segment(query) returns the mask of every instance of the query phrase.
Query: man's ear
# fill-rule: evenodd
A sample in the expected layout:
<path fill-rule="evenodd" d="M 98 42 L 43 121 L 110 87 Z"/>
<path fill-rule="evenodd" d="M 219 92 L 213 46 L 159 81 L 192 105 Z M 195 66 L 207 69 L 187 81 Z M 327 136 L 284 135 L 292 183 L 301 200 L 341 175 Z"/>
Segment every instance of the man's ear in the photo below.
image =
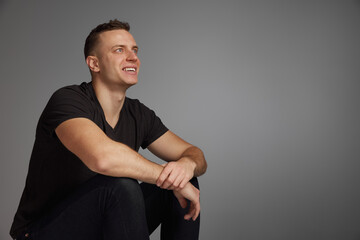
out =
<path fill-rule="evenodd" d="M 92 72 L 99 72 L 100 70 L 99 63 L 97 57 L 93 56 L 89 56 L 86 58 L 86 62 L 89 68 Z"/>

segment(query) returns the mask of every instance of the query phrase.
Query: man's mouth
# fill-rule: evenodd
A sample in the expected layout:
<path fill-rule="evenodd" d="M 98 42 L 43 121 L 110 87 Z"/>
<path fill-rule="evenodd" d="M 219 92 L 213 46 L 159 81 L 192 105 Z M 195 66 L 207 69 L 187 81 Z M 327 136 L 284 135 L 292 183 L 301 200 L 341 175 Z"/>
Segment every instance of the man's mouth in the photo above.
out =
<path fill-rule="evenodd" d="M 135 72 L 136 70 L 136 68 L 130 67 L 126 67 L 122 69 L 123 71 L 130 72 Z"/>

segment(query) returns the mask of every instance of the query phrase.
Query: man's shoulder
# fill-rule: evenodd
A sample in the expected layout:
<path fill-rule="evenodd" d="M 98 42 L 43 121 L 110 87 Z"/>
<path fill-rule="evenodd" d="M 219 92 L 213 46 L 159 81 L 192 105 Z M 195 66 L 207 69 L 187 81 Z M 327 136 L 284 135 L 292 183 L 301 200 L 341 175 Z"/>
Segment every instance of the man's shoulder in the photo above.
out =
<path fill-rule="evenodd" d="M 85 111 L 89 112 L 93 108 L 97 106 L 93 91 L 91 91 L 89 84 L 84 82 L 79 85 L 70 85 L 62 87 L 58 89 L 53 93 L 48 102 L 44 110 L 44 112 L 54 111 L 58 112 L 62 110 L 64 111 L 69 109 L 73 111 Z"/>
<path fill-rule="evenodd" d="M 86 88 L 86 84 L 83 83 L 79 85 L 71 85 L 60 88 L 53 93 L 45 107 L 41 115 L 38 124 L 37 133 L 40 137 L 40 134 L 44 133 L 48 136 L 53 136 L 54 130 L 63 122 L 69 119 L 82 117 L 83 118 L 93 119 L 96 111 L 96 103 L 91 99 L 91 95 L 88 94 Z"/>
<path fill-rule="evenodd" d="M 54 95 L 66 95 L 64 96 L 71 95 L 82 94 L 89 95 L 90 91 L 90 83 L 82 82 L 84 83 L 64 86 L 56 90 L 53 94 Z"/>
<path fill-rule="evenodd" d="M 94 95 L 95 95 L 92 89 L 91 88 L 91 83 L 88 83 L 84 82 L 79 85 L 73 84 L 75 85 L 70 85 L 62 87 L 56 90 L 51 96 L 49 100 L 48 104 L 57 103 L 69 103 L 71 104 L 91 102 L 96 102 Z"/>

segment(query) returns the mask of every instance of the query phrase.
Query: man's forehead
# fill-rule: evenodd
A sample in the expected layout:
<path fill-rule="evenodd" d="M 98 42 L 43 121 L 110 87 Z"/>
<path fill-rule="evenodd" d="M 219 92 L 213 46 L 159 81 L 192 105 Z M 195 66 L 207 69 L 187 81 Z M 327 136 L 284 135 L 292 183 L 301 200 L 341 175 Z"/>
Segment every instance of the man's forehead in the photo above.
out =
<path fill-rule="evenodd" d="M 121 45 L 136 45 L 135 39 L 133 37 L 128 31 L 122 29 L 118 29 L 116 30 L 112 30 L 103 32 L 99 35 L 99 39 L 102 45 L 103 44 L 104 44 L 108 46 Z"/>

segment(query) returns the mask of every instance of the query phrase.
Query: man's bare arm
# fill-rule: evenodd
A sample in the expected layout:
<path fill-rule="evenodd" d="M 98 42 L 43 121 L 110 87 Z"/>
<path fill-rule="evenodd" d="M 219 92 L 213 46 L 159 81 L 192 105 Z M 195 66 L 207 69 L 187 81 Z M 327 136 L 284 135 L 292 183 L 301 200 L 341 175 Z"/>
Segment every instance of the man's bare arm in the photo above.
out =
<path fill-rule="evenodd" d="M 90 170 L 105 175 L 119 177 L 128 177 L 154 184 L 162 171 L 163 167 L 146 159 L 126 145 L 112 140 L 94 123 L 88 119 L 84 118 L 74 118 L 61 123 L 55 130 L 58 137 L 65 147 L 79 157 Z"/>
<path fill-rule="evenodd" d="M 94 123 L 90 120 L 85 118 L 74 118 L 61 123 L 55 130 L 59 139 L 66 148 L 80 158 L 81 161 L 92 171 L 105 175 L 117 177 L 127 177 L 136 179 L 145 182 L 155 184 L 164 167 L 148 160 L 143 157 L 135 151 L 124 144 L 114 141 L 107 137 L 103 131 Z M 191 201 L 191 206 L 189 212 L 183 217 L 186 219 L 196 219 L 200 211 L 199 192 L 191 183 L 187 183 L 183 189 L 177 191 L 175 195 L 179 200 L 185 198 Z"/>
<path fill-rule="evenodd" d="M 202 151 L 198 148 L 188 143 L 170 131 L 169 131 L 163 135 L 151 144 L 148 149 L 157 156 L 162 159 L 169 162 L 164 169 L 156 182 L 158 186 L 167 189 L 172 189 L 183 188 L 188 181 L 193 177 L 197 177 L 201 175 L 205 172 L 207 168 L 207 164 Z"/>
<path fill-rule="evenodd" d="M 195 167 L 194 172 L 194 176 L 197 177 L 201 176 L 202 175 L 206 172 L 207 166 L 203 152 L 197 147 L 195 146 L 191 146 L 184 151 L 180 158 L 181 159 L 185 158 L 190 160 L 194 162 L 196 166 Z"/>

